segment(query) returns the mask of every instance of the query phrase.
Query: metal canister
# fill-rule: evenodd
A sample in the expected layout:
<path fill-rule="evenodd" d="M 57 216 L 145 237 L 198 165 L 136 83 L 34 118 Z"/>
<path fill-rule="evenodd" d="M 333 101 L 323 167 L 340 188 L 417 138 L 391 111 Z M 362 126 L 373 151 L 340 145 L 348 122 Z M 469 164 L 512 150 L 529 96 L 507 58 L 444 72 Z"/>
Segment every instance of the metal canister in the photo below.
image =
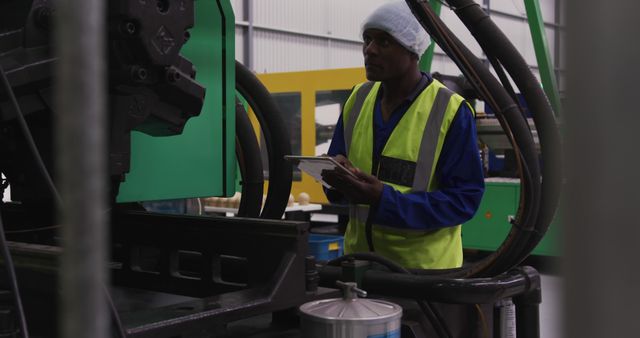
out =
<path fill-rule="evenodd" d="M 371 299 L 362 299 L 357 296 L 366 296 L 366 292 L 357 288 L 356 283 L 347 283 L 337 282 L 343 289 L 343 298 L 338 298 L 314 301 L 303 304 L 300 308 L 303 337 L 310 338 L 400 338 L 400 330 L 402 311 L 401 306 L 387 301 Z"/>

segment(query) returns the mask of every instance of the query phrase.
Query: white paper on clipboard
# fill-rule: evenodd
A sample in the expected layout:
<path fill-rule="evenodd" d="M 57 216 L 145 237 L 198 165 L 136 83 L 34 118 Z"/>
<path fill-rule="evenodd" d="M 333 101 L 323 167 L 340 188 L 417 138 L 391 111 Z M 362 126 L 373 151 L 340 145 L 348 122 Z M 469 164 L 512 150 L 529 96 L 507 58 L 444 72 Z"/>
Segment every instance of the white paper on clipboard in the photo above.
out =
<path fill-rule="evenodd" d="M 302 156 L 288 155 L 284 158 L 297 165 L 299 169 L 310 175 L 323 184 L 327 189 L 332 187 L 322 179 L 322 171 L 327 170 L 342 170 L 354 176 L 351 172 L 332 158 L 325 156 Z"/>

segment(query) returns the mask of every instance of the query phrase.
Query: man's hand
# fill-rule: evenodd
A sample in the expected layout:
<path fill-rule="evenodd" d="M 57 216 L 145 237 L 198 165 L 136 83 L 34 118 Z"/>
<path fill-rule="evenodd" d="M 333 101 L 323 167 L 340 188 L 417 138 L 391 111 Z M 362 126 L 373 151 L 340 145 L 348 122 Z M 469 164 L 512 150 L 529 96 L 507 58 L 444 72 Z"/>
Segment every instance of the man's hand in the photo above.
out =
<path fill-rule="evenodd" d="M 376 205 L 379 201 L 384 186 L 382 182 L 374 176 L 365 173 L 353 166 L 349 160 L 341 155 L 334 157 L 334 159 L 341 164 L 355 175 L 355 178 L 351 175 L 336 170 L 328 171 L 323 171 L 322 175 L 324 181 L 343 194 L 351 203 L 362 204 Z"/>
<path fill-rule="evenodd" d="M 340 164 L 346 168 L 353 173 L 356 174 L 357 170 L 358 172 L 360 170 L 354 166 L 353 165 L 345 156 L 341 155 L 336 155 L 333 159 Z"/>

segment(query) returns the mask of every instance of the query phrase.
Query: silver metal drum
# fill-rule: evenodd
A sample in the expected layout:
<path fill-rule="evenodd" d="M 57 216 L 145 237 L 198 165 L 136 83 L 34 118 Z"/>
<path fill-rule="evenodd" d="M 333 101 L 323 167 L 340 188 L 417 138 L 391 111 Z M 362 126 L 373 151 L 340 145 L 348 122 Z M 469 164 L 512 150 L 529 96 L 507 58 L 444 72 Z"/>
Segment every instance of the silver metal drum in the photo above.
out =
<path fill-rule="evenodd" d="M 357 295 L 366 296 L 366 292 L 357 288 L 355 283 L 337 283 L 344 288 L 344 298 L 339 298 L 313 301 L 302 305 L 300 309 L 303 337 L 308 338 L 400 338 L 400 330 L 402 309 L 399 305 L 386 301 L 370 299 L 359 299 Z"/>

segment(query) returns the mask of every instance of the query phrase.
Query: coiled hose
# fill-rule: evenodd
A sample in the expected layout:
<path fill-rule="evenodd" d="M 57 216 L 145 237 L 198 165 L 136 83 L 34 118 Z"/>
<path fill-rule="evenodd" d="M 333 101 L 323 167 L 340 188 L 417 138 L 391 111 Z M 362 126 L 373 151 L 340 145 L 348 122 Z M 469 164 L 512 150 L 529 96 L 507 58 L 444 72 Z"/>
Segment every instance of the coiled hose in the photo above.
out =
<path fill-rule="evenodd" d="M 560 138 L 553 110 L 542 88 L 523 58 L 500 29 L 491 21 L 479 5 L 470 0 L 450 0 L 450 4 L 459 8 L 456 13 L 480 43 L 493 53 L 502 65 L 512 77 L 524 96 L 529 108 L 534 112 L 533 118 L 539 137 L 542 154 L 542 178 L 541 182 L 542 192 L 538 217 L 529 239 L 516 257 L 527 256 L 535 247 L 544 235 L 555 214 L 562 184 L 561 145 Z M 513 262 L 517 264 L 521 262 Z"/>
<path fill-rule="evenodd" d="M 493 108 L 514 149 L 518 155 L 521 184 L 521 199 L 516 218 L 506 239 L 496 252 L 478 262 L 446 275 L 453 277 L 489 276 L 501 273 L 517 265 L 533 250 L 544 234 L 555 212 L 558 199 L 561 174 L 559 167 L 560 159 L 559 152 L 560 144 L 553 111 L 546 97 L 523 59 L 504 35 L 483 11 L 478 4 L 471 0 L 449 0 L 449 4 L 469 29 L 495 65 L 502 65 L 511 76 L 523 95 L 534 115 L 534 120 L 543 151 L 542 162 L 538 156 L 528 123 L 513 98 L 505 88 L 506 84 L 501 84 L 478 59 L 457 39 L 432 10 L 427 3 L 416 0 L 405 0 L 416 17 L 434 40 L 455 62 L 483 100 Z M 543 176 L 545 183 L 543 187 L 542 180 Z M 544 167 L 540 169 L 540 161 Z"/>
<path fill-rule="evenodd" d="M 268 154 L 269 182 L 267 196 L 260 217 L 270 219 L 280 219 L 286 208 L 292 185 L 292 166 L 284 159 L 284 155 L 291 155 L 290 137 L 280 113 L 273 99 L 265 87 L 251 71 L 236 60 L 235 66 L 236 74 L 236 90 L 241 94 L 253 111 L 259 122 L 264 139 Z M 260 158 L 259 153 L 253 156 Z"/>
<path fill-rule="evenodd" d="M 262 163 L 260 155 L 260 148 L 252 126 L 244 106 L 240 100 L 236 98 L 236 154 L 241 174 L 242 196 L 237 215 L 240 217 L 251 217 L 255 218 L 259 217 L 261 212 L 264 180 Z"/>

